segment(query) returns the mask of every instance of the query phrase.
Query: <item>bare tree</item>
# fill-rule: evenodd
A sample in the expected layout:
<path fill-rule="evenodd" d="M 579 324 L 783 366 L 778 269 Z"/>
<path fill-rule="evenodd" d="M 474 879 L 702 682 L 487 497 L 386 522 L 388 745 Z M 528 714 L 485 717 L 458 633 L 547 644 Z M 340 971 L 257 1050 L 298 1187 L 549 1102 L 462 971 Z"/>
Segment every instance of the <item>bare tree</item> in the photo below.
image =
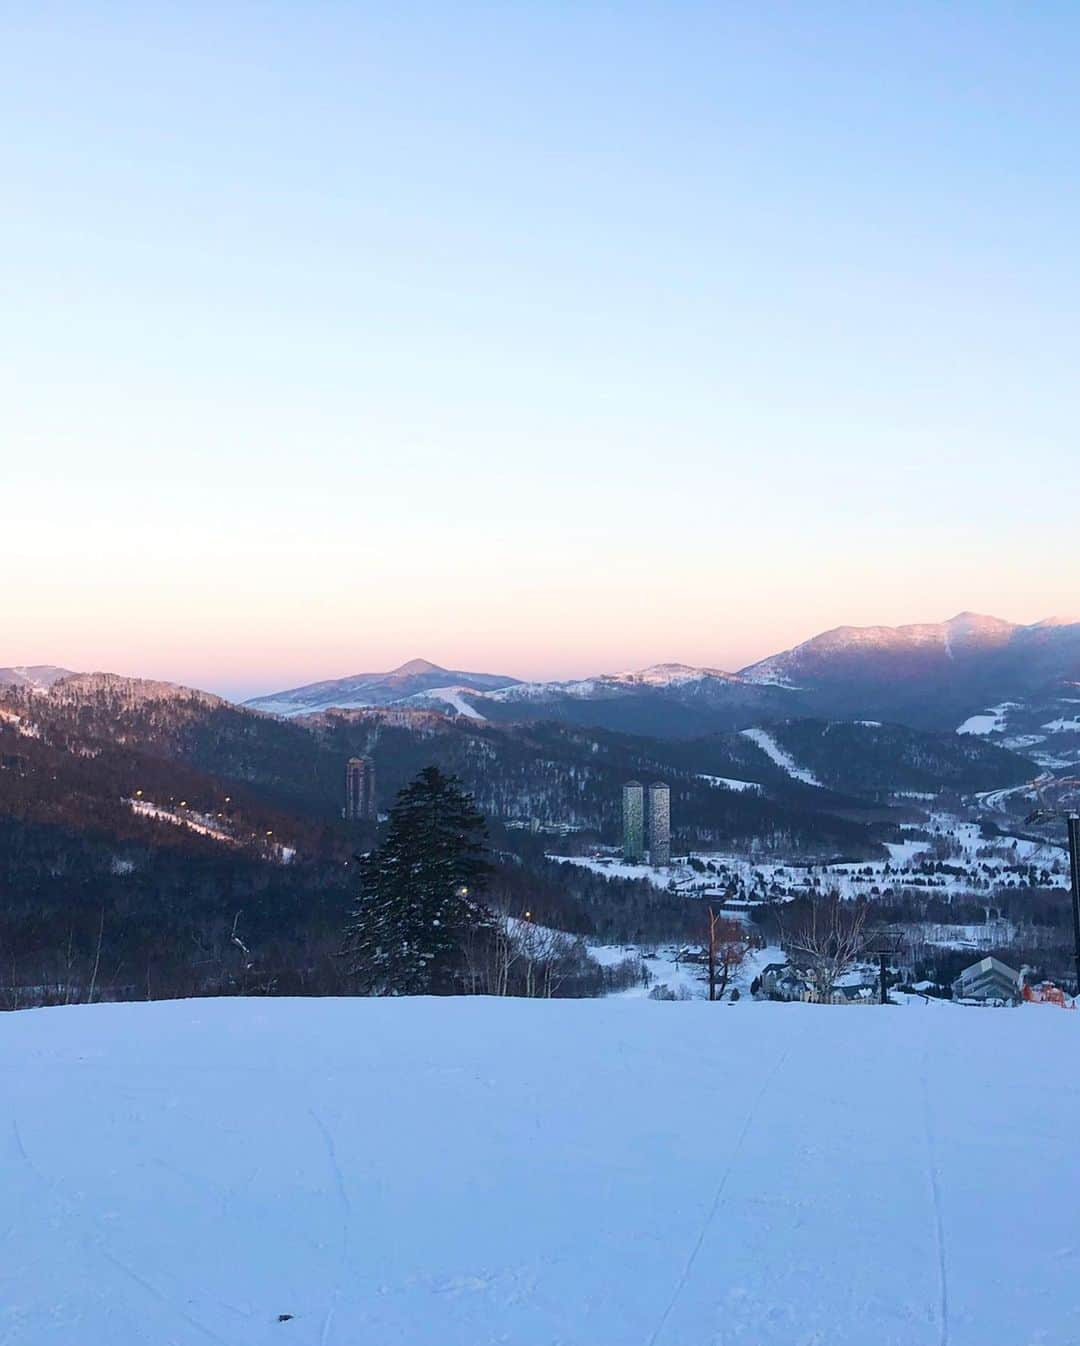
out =
<path fill-rule="evenodd" d="M 494 914 L 490 924 L 479 928 L 471 928 L 464 932 L 462 947 L 466 982 L 471 993 L 504 996 L 510 995 L 511 973 L 521 955 L 521 948 L 515 937 L 515 923 L 504 913 Z"/>
<path fill-rule="evenodd" d="M 92 1003 L 94 997 L 100 965 L 105 915 L 104 905 L 102 906 L 97 941 L 96 950 L 86 1003 Z"/>
<path fill-rule="evenodd" d="M 723 998 L 732 972 L 742 963 L 746 955 L 748 944 L 744 928 L 737 922 L 717 914 L 711 905 L 707 910 L 707 923 L 703 943 L 710 1002 Z"/>
<path fill-rule="evenodd" d="M 551 998 L 575 965 L 581 942 L 567 933 L 547 927 L 535 925 L 528 917 L 517 923 L 514 940 L 519 950 L 519 956 L 524 964 L 524 996 Z"/>
<path fill-rule="evenodd" d="M 864 944 L 864 931 L 868 910 L 865 902 L 843 902 L 836 893 L 825 897 L 812 900 L 802 920 L 790 931 L 782 929 L 783 944 L 791 960 L 806 972 L 814 999 L 824 1002 L 830 1001 L 837 982 L 858 960 Z"/>
<path fill-rule="evenodd" d="M 468 987 L 474 993 L 535 998 L 552 998 L 569 977 L 580 975 L 590 964 L 581 938 L 534 922 L 526 910 L 519 918 L 498 913 L 476 937 L 464 940 L 463 949 Z"/>
<path fill-rule="evenodd" d="M 238 924 L 239 918 L 242 912 L 238 911 L 235 916 L 230 936 L 230 942 L 237 947 L 248 961 L 245 965 L 246 969 L 252 967 L 251 957 L 251 953 L 238 934 Z"/>

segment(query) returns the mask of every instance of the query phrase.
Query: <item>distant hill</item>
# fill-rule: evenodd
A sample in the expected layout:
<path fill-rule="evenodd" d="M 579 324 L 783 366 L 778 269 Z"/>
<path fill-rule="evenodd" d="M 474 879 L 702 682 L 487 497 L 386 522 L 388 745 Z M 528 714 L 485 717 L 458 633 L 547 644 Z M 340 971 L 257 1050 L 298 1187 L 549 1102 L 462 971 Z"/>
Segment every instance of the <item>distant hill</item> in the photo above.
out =
<path fill-rule="evenodd" d="M 314 683 L 251 699 L 245 703 L 248 707 L 287 717 L 335 708 L 350 709 L 392 704 L 439 689 L 463 689 L 471 691 L 491 691 L 513 685 L 516 680 L 507 676 L 449 670 L 422 659 L 414 659 L 389 672 L 359 674 Z"/>
<path fill-rule="evenodd" d="M 996 735 L 1001 746 L 1029 752 L 1046 768 L 1080 763 L 1080 724 L 1072 728 L 1080 698 L 1080 622 L 1053 619 L 1027 626 L 966 612 L 945 622 L 896 627 L 839 627 L 737 672 L 674 663 L 574 680 L 523 682 L 505 676 L 449 670 L 418 660 L 388 674 L 363 674 L 254 698 L 248 705 L 286 718 L 323 710 L 389 706 L 434 710 L 497 723 L 551 721 L 654 737 L 685 738 L 801 719 L 875 720 L 922 729 Z"/>
<path fill-rule="evenodd" d="M 677 828 L 692 845 L 762 845 L 824 854 L 835 849 L 873 850 L 880 840 L 870 823 L 851 819 L 898 789 L 973 791 L 1009 788 L 1037 774 L 1034 762 L 976 735 L 936 734 L 898 726 L 771 719 L 767 728 L 694 735 L 630 734 L 600 726 L 567 724 L 550 719 L 496 721 L 405 703 L 282 718 L 171 684 L 92 673 L 59 679 L 46 692 L 13 686 L 0 690 L 0 735 L 14 761 L 46 749 L 57 796 L 91 794 L 97 776 L 102 800 L 115 800 L 137 781 L 141 761 L 202 773 L 215 784 L 210 796 L 254 790 L 251 803 L 278 815 L 272 830 L 305 838 L 315 822 L 340 823 L 345 763 L 358 752 L 374 758 L 383 808 L 416 771 L 432 762 L 460 777 L 493 822 L 531 821 L 586 829 L 612 842 L 618 839 L 621 784 L 630 777 L 669 779 Z M 169 798 L 198 792 L 179 777 Z M 677 685 L 692 692 L 702 680 L 682 673 Z M 120 798 L 126 831 L 132 821 Z"/>
<path fill-rule="evenodd" d="M 899 627 L 840 627 L 744 669 L 739 676 L 746 681 L 787 689 L 824 714 L 846 717 L 872 717 L 935 728 L 957 728 L 962 721 L 987 707 L 1009 700 L 1052 699 L 1080 681 L 1080 623 L 1053 619 L 1030 626 L 1020 626 L 991 617 L 965 612 L 947 622 Z"/>
<path fill-rule="evenodd" d="M 58 680 L 72 675 L 70 670 L 51 665 L 34 665 L 0 668 L 0 686 L 14 686 L 40 690 L 49 688 Z"/>
<path fill-rule="evenodd" d="M 358 752 L 373 758 L 381 810 L 420 768 L 433 764 L 460 778 L 489 820 L 502 885 L 536 910 L 540 899 L 586 932 L 593 923 L 663 934 L 663 920 L 689 920 L 671 894 L 634 895 L 635 882 L 552 872 L 544 854 L 554 847 L 586 852 L 621 836 L 621 788 L 629 778 L 668 782 L 676 846 L 768 857 L 882 859 L 913 805 L 895 791 L 1007 791 L 1035 774 L 1034 763 L 979 736 L 799 719 L 698 736 L 649 736 L 554 721 L 489 721 L 405 703 L 280 718 L 183 686 L 101 674 L 73 674 L 43 686 L 0 683 L 0 948 L 0 1006 L 25 993 L 61 1002 L 77 978 L 76 998 L 85 998 L 99 938 L 114 998 L 190 995 L 215 990 L 340 991 L 340 931 L 355 894 L 353 857 L 376 840 L 372 824 L 349 824 L 341 817 L 346 762 Z"/>

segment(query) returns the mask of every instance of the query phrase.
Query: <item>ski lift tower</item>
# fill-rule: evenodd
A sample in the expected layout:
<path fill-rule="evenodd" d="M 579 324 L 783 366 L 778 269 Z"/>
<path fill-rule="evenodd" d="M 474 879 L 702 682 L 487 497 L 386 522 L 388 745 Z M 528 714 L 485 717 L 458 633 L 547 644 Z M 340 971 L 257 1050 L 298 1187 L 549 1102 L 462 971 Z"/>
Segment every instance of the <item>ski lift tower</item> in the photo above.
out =
<path fill-rule="evenodd" d="M 1077 987 L 1076 992 L 1080 997 L 1080 778 L 1059 778 L 1048 783 L 1039 791 L 1040 805 L 1026 820 L 1028 825 L 1054 822 L 1064 820 L 1067 828 L 1070 865 L 1074 939 L 1074 955 Z"/>
<path fill-rule="evenodd" d="M 877 959 L 879 968 L 879 1004 L 888 1004 L 887 971 L 889 963 L 897 958 L 903 948 L 904 938 L 901 931 L 888 927 L 883 927 L 868 934 L 863 950 L 864 954 Z"/>

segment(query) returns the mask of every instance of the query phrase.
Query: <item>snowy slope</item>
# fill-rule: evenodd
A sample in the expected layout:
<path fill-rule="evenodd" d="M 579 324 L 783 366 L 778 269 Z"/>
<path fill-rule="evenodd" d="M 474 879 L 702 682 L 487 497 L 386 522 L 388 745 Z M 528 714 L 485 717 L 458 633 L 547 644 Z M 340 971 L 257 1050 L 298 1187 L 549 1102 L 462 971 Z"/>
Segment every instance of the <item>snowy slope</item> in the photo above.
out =
<path fill-rule="evenodd" d="M 990 708 L 984 713 L 968 717 L 957 729 L 957 734 L 981 736 L 1005 732 L 1005 717 L 1007 712 L 1018 705 L 1014 702 L 1005 702 Z"/>
<path fill-rule="evenodd" d="M 1034 1006 L 1016 1011 L 604 1001 L 217 1000 L 32 1011 L 0 1016 L 0 1191 L 4 1192 L 4 1255 L 0 1263 L 0 1338 L 6 1346 L 384 1346 L 728 1346 L 985 1346 L 989 1343 L 1068 1343 L 1078 1341 L 1074 1120 L 1080 1101 L 1075 1072 L 1080 1016 Z"/>
<path fill-rule="evenodd" d="M 465 699 L 472 689 L 460 686 L 448 686 L 429 689 L 409 697 L 397 704 L 405 708 L 433 709 L 444 713 L 448 710 L 452 713 L 476 720 L 485 720 L 484 716 Z"/>
<path fill-rule="evenodd" d="M 820 786 L 821 782 L 811 771 L 798 765 L 795 761 L 781 746 L 771 734 L 760 728 L 752 728 L 742 731 L 743 735 L 755 743 L 775 764 L 779 766 L 793 778 L 811 786 Z"/>
<path fill-rule="evenodd" d="M 506 676 L 448 670 L 423 659 L 414 659 L 389 672 L 365 673 L 313 683 L 255 698 L 244 703 L 248 707 L 284 717 L 318 713 L 330 709 L 354 709 L 402 703 L 423 693 L 451 689 L 475 692 L 495 690 L 515 683 L 515 679 Z"/>

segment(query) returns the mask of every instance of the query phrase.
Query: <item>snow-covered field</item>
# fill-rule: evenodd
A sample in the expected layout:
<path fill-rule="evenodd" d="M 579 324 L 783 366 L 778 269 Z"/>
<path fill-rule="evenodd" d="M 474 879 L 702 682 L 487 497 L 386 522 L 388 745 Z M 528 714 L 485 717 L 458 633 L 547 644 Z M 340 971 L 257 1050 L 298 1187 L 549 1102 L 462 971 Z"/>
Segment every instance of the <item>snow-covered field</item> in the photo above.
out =
<path fill-rule="evenodd" d="M 1049 1008 L 954 1013 L 777 1005 L 588 1001 L 229 1000 L 32 1010 L 0 1017 L 0 1190 L 3 1194 L 0 1337 L 5 1346 L 407 1346 L 988 1346 L 1067 1346 L 1080 1340 L 1075 1127 L 1080 1016 Z"/>
<path fill-rule="evenodd" d="M 705 968 L 701 962 L 684 961 L 681 956 L 686 946 L 674 944 L 632 945 L 628 944 L 600 945 L 595 944 L 588 947 L 589 956 L 601 965 L 614 966 L 631 959 L 639 961 L 648 972 L 650 980 L 613 993 L 625 997 L 647 997 L 656 987 L 665 987 L 681 998 L 707 999 L 708 991 Z M 725 994 L 737 989 L 740 995 L 748 995 L 753 981 L 769 963 L 786 961 L 786 956 L 780 946 L 767 946 L 762 948 L 749 948 L 742 964 L 732 971 Z"/>
<path fill-rule="evenodd" d="M 755 793 L 760 794 L 764 793 L 764 788 L 760 783 L 699 773 L 696 777 L 718 788 L 733 791 L 739 793 Z"/>
<path fill-rule="evenodd" d="M 695 852 L 695 858 L 707 867 L 704 874 L 682 862 L 659 868 L 643 864 L 628 864 L 611 854 L 582 857 L 548 856 L 552 860 L 580 865 L 610 877 L 639 879 L 692 895 L 722 894 L 734 883 L 738 898 L 782 900 L 815 892 L 837 892 L 845 899 L 880 896 L 905 890 L 932 891 L 944 897 L 990 893 L 1027 884 L 1033 866 L 1041 885 L 1064 888 L 1070 883 L 1064 845 L 1011 836 L 983 837 L 981 825 L 937 810 L 927 815 L 926 823 L 908 829 L 928 834 L 888 844 L 889 859 L 809 864 L 727 852 Z M 934 858 L 934 845 L 942 847 L 943 859 Z"/>
<path fill-rule="evenodd" d="M 1034 720 L 1035 708 L 1022 702 L 1007 701 L 970 717 L 957 727 L 957 734 L 991 737 L 1002 746 L 1026 755 L 1046 769 L 1051 771 L 1076 765 L 1080 760 L 1080 716 L 1067 708 L 1077 703 L 1073 698 L 1058 695 L 1051 703 L 1060 713 L 1042 722 Z M 1048 736 L 1052 741 L 1047 747 Z"/>
<path fill-rule="evenodd" d="M 972 716 L 967 719 L 957 728 L 956 733 L 963 735 L 985 736 L 997 733 L 1003 733 L 1005 729 L 1007 711 L 1017 708 L 1017 702 L 1004 702 L 999 705 L 989 708 L 985 713 Z"/>

